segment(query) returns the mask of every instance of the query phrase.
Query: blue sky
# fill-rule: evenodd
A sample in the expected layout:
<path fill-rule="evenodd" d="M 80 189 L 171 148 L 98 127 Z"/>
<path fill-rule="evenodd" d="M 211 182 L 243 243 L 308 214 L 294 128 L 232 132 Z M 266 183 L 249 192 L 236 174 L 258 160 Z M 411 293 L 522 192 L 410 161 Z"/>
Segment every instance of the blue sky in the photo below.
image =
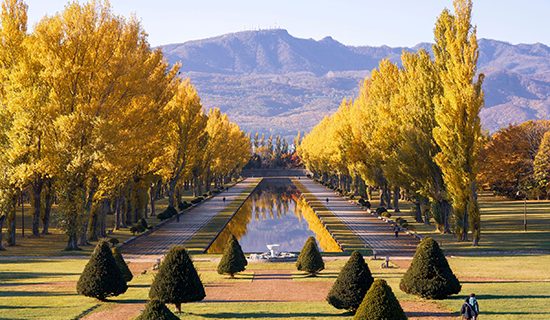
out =
<path fill-rule="evenodd" d="M 452 6 L 452 0 L 279 0 L 275 1 L 257 0 L 193 0 L 189 1 L 165 0 L 111 0 L 114 11 L 124 15 L 135 14 L 142 22 L 152 45 L 184 42 L 242 30 L 274 28 L 284 28 L 296 37 L 320 39 L 329 35 L 346 45 L 374 45 L 409 46 L 422 42 L 433 41 L 432 33 L 434 22 L 443 8 Z M 532 43 L 539 42 L 550 45 L 550 0 L 476 0 L 474 4 L 474 23 L 478 28 L 478 36 L 516 43 Z M 29 7 L 29 21 L 32 26 L 43 16 L 62 10 L 68 0 L 26 0 Z"/>

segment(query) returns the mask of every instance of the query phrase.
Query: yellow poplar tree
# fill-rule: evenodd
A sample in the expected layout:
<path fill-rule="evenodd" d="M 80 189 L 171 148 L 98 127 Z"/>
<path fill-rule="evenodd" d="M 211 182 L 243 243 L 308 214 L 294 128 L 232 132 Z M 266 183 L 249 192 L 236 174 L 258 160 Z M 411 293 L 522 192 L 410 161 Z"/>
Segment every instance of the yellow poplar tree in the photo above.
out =
<path fill-rule="evenodd" d="M 15 235 L 16 229 L 15 209 L 17 192 L 16 187 L 16 182 L 13 176 L 14 167 L 7 152 L 11 147 L 11 142 L 9 137 L 9 133 L 13 124 L 13 115 L 11 111 L 8 107 L 8 100 L 9 100 L 7 88 L 10 84 L 10 79 L 12 72 L 18 68 L 18 65 L 25 53 L 25 49 L 24 42 L 27 37 L 27 6 L 22 0 L 7 0 L 2 2 L 1 22 L 0 33 L 0 82 L 1 80 L 0 90 L 0 169 L 2 173 L 0 176 L 0 218 L 1 222 L 7 221 L 8 225 L 8 237 L 7 241 L 10 246 L 17 244 Z"/>
<path fill-rule="evenodd" d="M 155 160 L 158 164 L 160 174 L 168 185 L 168 192 L 169 206 L 175 207 L 175 195 L 176 187 L 191 169 L 194 163 L 194 158 L 198 158 L 202 151 L 201 142 L 206 135 L 206 126 L 207 118 L 203 111 L 199 96 L 189 80 L 185 80 L 180 82 L 171 101 L 165 107 L 160 115 L 165 119 L 163 132 L 164 136 L 164 146 L 163 155 Z"/>
<path fill-rule="evenodd" d="M 434 137 L 441 150 L 435 157 L 435 161 L 441 168 L 453 208 L 455 220 L 455 232 L 460 240 L 467 240 L 468 229 L 472 230 L 474 246 L 478 244 L 480 237 L 480 216 L 476 189 L 477 159 L 480 148 L 481 130 L 479 113 L 483 104 L 482 75 L 475 82 L 477 61 L 479 52 L 475 28 L 471 24 L 472 0 L 454 0 L 454 16 L 447 10 L 443 11 L 436 24 L 435 31 L 435 44 L 433 48 L 437 70 L 440 76 L 442 87 L 442 94 L 435 98 L 435 117 L 437 124 L 433 131 Z"/>

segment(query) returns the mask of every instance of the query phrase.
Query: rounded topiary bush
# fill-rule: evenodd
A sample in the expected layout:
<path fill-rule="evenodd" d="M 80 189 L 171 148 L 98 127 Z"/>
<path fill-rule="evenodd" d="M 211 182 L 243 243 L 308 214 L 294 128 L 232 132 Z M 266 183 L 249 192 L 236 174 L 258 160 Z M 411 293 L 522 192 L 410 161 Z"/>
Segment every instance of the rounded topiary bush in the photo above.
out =
<path fill-rule="evenodd" d="M 341 270 L 327 297 L 327 302 L 336 308 L 349 310 L 355 312 L 361 303 L 366 293 L 372 284 L 374 280 L 368 266 L 365 262 L 363 257 L 358 251 L 354 251 L 347 262 Z"/>
<path fill-rule="evenodd" d="M 168 206 L 164 211 L 157 215 L 157 218 L 161 220 L 165 220 L 170 218 L 178 213 L 177 211 L 174 207 Z"/>
<path fill-rule="evenodd" d="M 158 300 L 154 299 L 148 302 L 145 308 L 141 314 L 135 320 L 179 320 L 180 318 L 173 314 L 165 305 L 165 304 Z"/>
<path fill-rule="evenodd" d="M 229 274 L 231 278 L 234 278 L 234 274 L 239 272 L 244 271 L 247 265 L 247 260 L 238 241 L 234 235 L 231 235 L 223 251 L 223 255 L 217 268 L 217 272 L 220 274 Z"/>
<path fill-rule="evenodd" d="M 192 261 L 184 247 L 180 246 L 173 246 L 165 257 L 154 280 L 149 292 L 150 299 L 157 299 L 165 303 L 170 303 L 175 304 L 177 310 L 181 313 L 181 303 L 194 302 L 203 300 L 205 296 L 204 288 Z"/>
<path fill-rule="evenodd" d="M 459 281 L 453 273 L 445 256 L 436 241 L 431 238 L 425 238 L 419 244 L 411 264 L 400 283 L 401 290 L 407 293 L 417 295 L 424 298 L 431 299 L 443 299 L 453 294 L 457 294 L 461 291 L 461 286 Z"/>
<path fill-rule="evenodd" d="M 407 318 L 399 302 L 395 296 L 390 286 L 386 282 L 385 280 L 377 279 L 373 283 L 369 290 L 367 292 L 353 319 L 356 320 L 406 320 Z"/>
<path fill-rule="evenodd" d="M 111 296 L 117 296 L 127 291 L 127 285 L 122 275 L 109 246 L 108 242 L 104 241 L 100 241 L 97 245 L 82 273 L 77 283 L 77 290 L 78 294 L 103 300 Z"/>
<path fill-rule="evenodd" d="M 324 262 L 318 249 L 316 241 L 314 237 L 309 237 L 303 247 L 298 257 L 296 262 L 296 266 L 299 271 L 303 271 L 307 272 L 311 275 L 314 276 L 320 271 L 324 269 Z"/>
<path fill-rule="evenodd" d="M 120 251 L 117 247 L 116 247 L 112 249 L 114 259 L 123 277 L 126 282 L 130 282 L 133 278 L 133 274 L 132 273 L 128 267 Z"/>

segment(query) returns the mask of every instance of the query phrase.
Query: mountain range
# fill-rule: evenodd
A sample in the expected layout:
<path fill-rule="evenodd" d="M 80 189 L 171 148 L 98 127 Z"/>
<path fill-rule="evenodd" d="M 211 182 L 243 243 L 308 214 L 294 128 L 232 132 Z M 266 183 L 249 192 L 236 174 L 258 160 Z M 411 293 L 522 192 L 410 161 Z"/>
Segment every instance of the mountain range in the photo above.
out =
<path fill-rule="evenodd" d="M 206 107 L 219 107 L 247 131 L 280 134 L 287 137 L 295 135 L 298 131 L 307 132 L 326 115 L 336 111 L 342 99 L 355 97 L 362 81 L 383 57 L 399 64 L 402 51 L 431 50 L 431 43 L 421 43 L 413 47 L 363 46 L 347 46 L 330 37 L 319 40 L 295 38 L 282 28 L 232 33 L 211 38 L 160 46 L 170 63 L 182 63 L 182 76 L 189 77 L 197 89 Z M 550 48 L 543 44 L 512 44 L 496 40 L 479 39 L 480 54 L 477 69 L 486 75 L 484 84 L 485 104 L 481 114 L 484 129 L 494 131 L 511 123 L 517 123 L 532 119 L 548 119 L 550 115 Z"/>

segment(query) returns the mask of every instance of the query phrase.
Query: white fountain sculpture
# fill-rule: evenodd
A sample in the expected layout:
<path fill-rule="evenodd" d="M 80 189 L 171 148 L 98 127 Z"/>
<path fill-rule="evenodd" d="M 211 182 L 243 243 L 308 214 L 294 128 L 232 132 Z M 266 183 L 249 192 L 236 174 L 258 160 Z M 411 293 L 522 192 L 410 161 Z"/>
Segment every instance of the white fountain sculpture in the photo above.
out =
<path fill-rule="evenodd" d="M 268 249 L 269 251 L 270 249 L 270 254 L 271 258 L 275 258 L 276 257 L 275 253 L 274 248 L 280 247 L 280 245 L 278 244 L 268 244 L 266 245 Z"/>

